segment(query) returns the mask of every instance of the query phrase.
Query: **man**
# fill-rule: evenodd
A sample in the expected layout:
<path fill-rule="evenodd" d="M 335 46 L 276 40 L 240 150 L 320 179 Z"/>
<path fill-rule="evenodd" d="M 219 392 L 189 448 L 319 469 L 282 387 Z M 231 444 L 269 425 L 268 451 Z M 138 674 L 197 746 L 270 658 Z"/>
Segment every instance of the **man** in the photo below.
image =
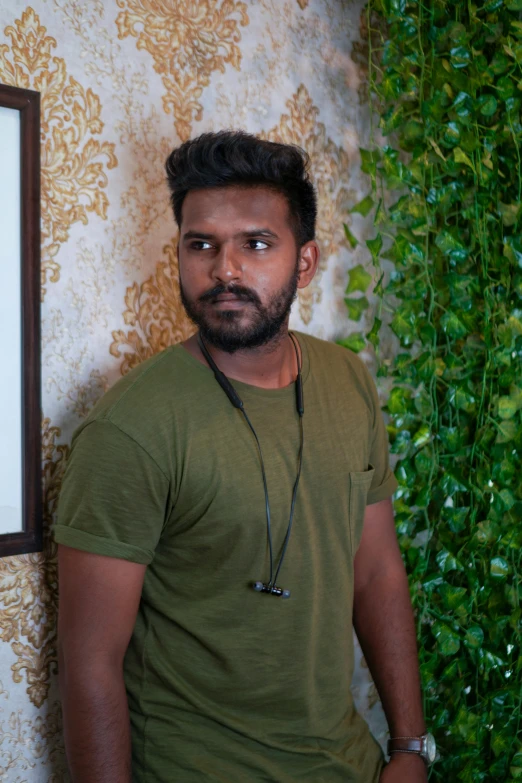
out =
<path fill-rule="evenodd" d="M 382 752 L 353 706 L 350 687 L 353 664 L 353 622 L 382 699 L 393 738 L 420 738 L 424 733 L 414 627 L 406 576 L 396 541 L 390 497 L 397 485 L 388 464 L 386 435 L 373 382 L 359 358 L 339 347 L 301 334 L 288 335 L 289 311 L 297 290 L 311 284 L 320 256 L 315 240 L 316 200 L 302 149 L 257 140 L 246 133 L 223 132 L 188 141 L 170 155 L 166 169 L 179 233 L 179 272 L 183 304 L 200 332 L 150 359 L 119 381 L 102 399 L 75 434 L 63 486 L 55 534 L 59 547 L 60 593 L 59 627 L 60 673 L 67 755 L 74 783 L 202 783 L 298 783 L 419 783 L 426 780 L 425 761 L 416 751 L 425 740 L 398 740 L 390 763 L 383 768 Z"/>

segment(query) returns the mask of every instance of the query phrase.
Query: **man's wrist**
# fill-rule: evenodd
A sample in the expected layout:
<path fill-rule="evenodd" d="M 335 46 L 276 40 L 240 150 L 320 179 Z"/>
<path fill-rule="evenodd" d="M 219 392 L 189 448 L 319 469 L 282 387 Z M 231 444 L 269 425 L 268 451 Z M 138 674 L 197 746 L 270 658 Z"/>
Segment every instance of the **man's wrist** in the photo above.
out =
<path fill-rule="evenodd" d="M 427 772 L 427 766 L 424 760 L 419 754 L 406 752 L 393 752 L 390 756 L 389 763 L 393 765 L 394 768 L 399 767 L 405 770 L 418 770 Z"/>
<path fill-rule="evenodd" d="M 390 729 L 390 738 L 407 737 L 420 737 L 426 734 L 428 728 L 422 719 L 419 721 L 410 721 L 409 723 L 405 724 L 391 722 L 389 723 Z M 416 728 L 412 732 L 412 724 Z"/>

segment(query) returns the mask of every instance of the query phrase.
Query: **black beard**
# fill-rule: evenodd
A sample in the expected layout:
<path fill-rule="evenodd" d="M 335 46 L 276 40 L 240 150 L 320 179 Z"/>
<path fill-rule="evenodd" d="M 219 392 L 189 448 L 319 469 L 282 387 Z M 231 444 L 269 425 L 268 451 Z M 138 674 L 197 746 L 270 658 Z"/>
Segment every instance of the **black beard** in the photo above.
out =
<path fill-rule="evenodd" d="M 291 306 L 297 295 L 297 286 L 299 278 L 298 264 L 286 286 L 271 298 L 267 305 L 262 305 L 257 294 L 252 290 L 236 284 L 219 285 L 204 294 L 195 302 L 189 301 L 186 296 L 180 279 L 180 289 L 181 301 L 188 316 L 199 329 L 205 342 L 230 354 L 242 349 L 253 349 L 267 344 L 279 336 L 290 312 Z M 207 321 L 205 314 L 205 303 L 211 301 L 217 296 L 226 293 L 233 294 L 244 300 L 252 303 L 253 318 L 250 323 L 242 327 L 239 322 L 243 314 L 234 310 L 217 312 L 222 324 L 216 328 Z"/>

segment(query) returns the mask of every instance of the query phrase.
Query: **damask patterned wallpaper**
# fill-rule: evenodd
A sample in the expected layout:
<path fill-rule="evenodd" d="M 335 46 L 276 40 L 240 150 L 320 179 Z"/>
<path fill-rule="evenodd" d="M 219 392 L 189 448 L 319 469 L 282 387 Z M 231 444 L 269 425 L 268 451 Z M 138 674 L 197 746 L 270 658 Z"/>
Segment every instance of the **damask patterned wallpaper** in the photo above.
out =
<path fill-rule="evenodd" d="M 41 91 L 42 115 L 42 251 L 43 477 L 47 531 L 55 512 L 61 477 L 73 430 L 111 383 L 139 362 L 191 332 L 179 303 L 176 261 L 176 232 L 164 181 L 164 161 L 169 151 L 183 140 L 207 130 L 242 128 L 268 139 L 299 143 L 311 153 L 320 203 L 318 237 L 323 256 L 315 287 L 302 295 L 291 318 L 293 326 L 329 339 L 356 328 L 346 320 L 343 296 L 347 269 L 363 260 L 344 241 L 342 222 L 352 222 L 346 210 L 366 193 L 358 172 L 357 150 L 368 122 L 364 102 L 360 23 L 362 0 L 34 0 L 29 6 L 20 0 L 0 0 L 0 82 Z M 55 549 L 47 534 L 46 553 L 0 559 L 0 781 L 56 783 L 67 780 L 56 681 L 56 614 L 57 582 Z M 358 664 L 354 685 L 359 705 L 380 740 L 386 725 L 364 665 Z M 362 222 L 356 227 L 360 236 L 367 229 Z"/>

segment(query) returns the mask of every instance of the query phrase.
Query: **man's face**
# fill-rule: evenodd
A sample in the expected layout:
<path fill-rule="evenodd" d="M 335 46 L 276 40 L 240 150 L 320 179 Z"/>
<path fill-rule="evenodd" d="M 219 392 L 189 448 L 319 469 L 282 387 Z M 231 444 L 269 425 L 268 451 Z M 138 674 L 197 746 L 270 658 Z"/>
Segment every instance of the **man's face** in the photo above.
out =
<path fill-rule="evenodd" d="M 231 187 L 190 191 L 183 204 L 179 248 L 179 261 L 181 296 L 186 311 L 209 343 L 230 353 L 242 348 L 253 348 L 265 344 L 278 335 L 286 323 L 300 280 L 300 257 L 289 221 L 289 210 L 285 197 L 265 187 Z"/>

